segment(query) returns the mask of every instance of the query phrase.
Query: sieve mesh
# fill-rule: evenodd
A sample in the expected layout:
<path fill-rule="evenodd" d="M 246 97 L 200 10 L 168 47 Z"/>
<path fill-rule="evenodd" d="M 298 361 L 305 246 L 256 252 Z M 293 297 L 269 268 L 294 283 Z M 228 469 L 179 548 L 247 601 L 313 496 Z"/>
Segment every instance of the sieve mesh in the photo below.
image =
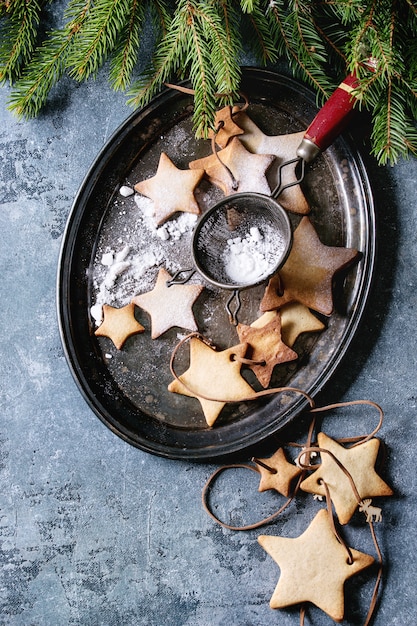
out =
<path fill-rule="evenodd" d="M 193 254 L 195 264 L 200 273 L 217 286 L 231 289 L 252 286 L 265 280 L 280 268 L 288 254 L 291 242 L 291 228 L 287 214 L 276 201 L 265 195 L 253 193 L 236 194 L 221 201 L 201 217 L 195 229 L 193 240 Z"/>

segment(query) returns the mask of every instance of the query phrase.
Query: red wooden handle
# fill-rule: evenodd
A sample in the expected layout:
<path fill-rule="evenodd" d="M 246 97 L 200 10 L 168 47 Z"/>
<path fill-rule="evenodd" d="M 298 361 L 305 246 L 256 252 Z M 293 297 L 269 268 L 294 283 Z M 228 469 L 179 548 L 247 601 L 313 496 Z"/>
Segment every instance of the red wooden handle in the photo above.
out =
<path fill-rule="evenodd" d="M 307 162 L 312 161 L 319 153 L 327 148 L 344 129 L 349 121 L 357 98 L 352 93 L 359 83 L 356 75 L 353 73 L 346 77 L 320 110 L 309 126 L 299 147 L 297 154 Z"/>

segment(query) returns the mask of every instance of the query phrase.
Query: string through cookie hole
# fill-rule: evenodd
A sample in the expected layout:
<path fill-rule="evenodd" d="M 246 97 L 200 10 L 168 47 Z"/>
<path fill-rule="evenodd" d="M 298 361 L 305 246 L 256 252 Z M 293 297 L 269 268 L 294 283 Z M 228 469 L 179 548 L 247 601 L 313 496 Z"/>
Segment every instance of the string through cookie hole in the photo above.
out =
<path fill-rule="evenodd" d="M 223 466 L 214 471 L 209 477 L 202 491 L 202 502 L 203 508 L 209 516 L 219 525 L 229 530 L 236 531 L 250 531 L 272 523 L 289 505 L 292 501 L 299 485 L 296 486 L 293 494 L 291 494 L 281 506 L 280 508 L 270 515 L 256 522 L 239 526 L 223 521 L 213 512 L 213 508 L 210 503 L 210 498 L 216 482 L 220 475 L 227 471 L 238 469 L 245 469 L 259 474 L 259 471 L 255 465 L 241 463 L 237 463 Z"/>
<path fill-rule="evenodd" d="M 219 474 L 233 466 L 225 466 L 218 468 L 209 478 L 202 492 L 203 506 L 207 512 L 217 523 L 226 528 L 239 531 L 251 530 L 272 522 L 285 510 L 298 493 L 304 478 L 309 472 L 314 472 L 319 469 L 325 458 L 329 459 L 346 478 L 351 492 L 361 512 L 365 514 L 367 524 L 369 528 L 377 555 L 377 573 L 367 614 L 363 626 L 369 626 L 376 608 L 383 571 L 383 559 L 374 528 L 374 521 L 381 521 L 381 512 L 379 508 L 373 506 L 371 498 L 362 499 L 354 480 L 348 468 L 329 449 L 318 445 L 314 439 L 315 416 L 320 413 L 345 406 L 366 405 L 376 409 L 379 414 L 379 420 L 377 426 L 370 433 L 356 437 L 351 437 L 335 440 L 339 444 L 349 444 L 348 449 L 354 448 L 361 445 L 365 445 L 372 440 L 382 425 L 383 417 L 383 411 L 376 403 L 366 400 L 359 400 L 330 405 L 322 407 L 310 407 L 311 418 L 306 442 L 302 444 L 288 442 L 288 446 L 301 448 L 296 460 L 301 474 L 293 491 L 285 503 L 276 513 L 254 524 L 239 527 L 233 526 L 222 521 L 211 511 L 208 499 L 208 494 L 212 489 Z M 330 527 L 337 541 L 346 552 L 346 564 L 352 566 L 356 563 L 353 549 L 349 547 L 340 531 L 339 526 L 343 525 L 333 512 L 333 504 L 331 490 L 327 482 L 323 477 L 319 477 L 316 484 L 324 490 L 324 497 Z M 251 460 L 255 465 L 241 464 L 237 466 L 261 473 L 260 467 L 273 476 L 274 466 L 266 459 L 259 459 L 253 456 Z M 304 626 L 306 610 L 305 602 L 300 605 L 300 626 Z M 311 458 L 319 458 L 320 462 L 312 463 Z"/>

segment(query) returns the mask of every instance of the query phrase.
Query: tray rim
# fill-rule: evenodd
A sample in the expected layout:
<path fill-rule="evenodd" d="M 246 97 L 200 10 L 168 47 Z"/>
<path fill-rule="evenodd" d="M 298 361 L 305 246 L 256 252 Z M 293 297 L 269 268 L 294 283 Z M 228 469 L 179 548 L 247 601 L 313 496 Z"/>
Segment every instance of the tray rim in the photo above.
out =
<path fill-rule="evenodd" d="M 127 443 L 148 453 L 175 460 L 198 461 L 209 461 L 230 457 L 262 444 L 271 436 L 294 421 L 309 404 L 303 396 L 298 399 L 286 420 L 274 429 L 271 421 L 269 432 L 258 437 L 252 434 L 238 444 L 234 442 L 189 449 L 151 442 L 143 438 L 139 441 L 133 440 L 127 430 L 115 425 L 113 416 L 99 398 L 92 396 L 90 384 L 76 358 L 71 340 L 71 324 L 66 315 L 63 294 L 67 285 L 64 281 L 66 272 L 64 262 L 76 241 L 69 236 L 78 226 L 85 213 L 79 210 L 79 205 L 89 194 L 94 187 L 94 174 L 99 167 L 105 167 L 105 163 L 110 161 L 112 153 L 122 144 L 134 121 L 139 121 L 147 116 L 148 112 L 165 101 L 176 97 L 180 98 L 181 94 L 173 94 L 172 90 L 164 89 L 144 107 L 131 113 L 115 130 L 97 154 L 85 175 L 74 198 L 66 223 L 59 254 L 56 284 L 56 303 L 60 338 L 67 364 L 78 389 L 91 410 L 112 432 Z M 345 346 L 338 351 L 331 364 L 312 386 L 308 393 L 314 398 L 331 380 L 346 354 L 364 316 L 373 282 L 376 259 L 376 217 L 371 185 L 362 154 L 349 131 L 342 134 L 343 140 L 354 155 L 356 168 L 365 200 L 365 219 L 369 235 L 366 241 L 366 271 L 362 272 L 361 284 L 358 290 L 360 295 L 354 315 L 350 317 L 344 333 Z M 250 66 L 241 68 L 242 74 L 257 79 L 277 81 L 284 80 L 294 87 L 301 87 L 314 98 L 314 92 L 304 83 L 275 71 Z M 160 428 L 164 429 L 166 425 L 161 423 Z M 186 80 L 180 84 L 189 85 Z"/>

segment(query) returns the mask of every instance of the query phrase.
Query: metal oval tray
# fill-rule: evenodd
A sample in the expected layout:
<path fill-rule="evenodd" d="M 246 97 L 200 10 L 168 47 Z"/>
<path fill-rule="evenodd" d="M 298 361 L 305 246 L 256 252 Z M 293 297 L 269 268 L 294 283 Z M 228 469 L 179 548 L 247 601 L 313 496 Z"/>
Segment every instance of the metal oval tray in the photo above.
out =
<path fill-rule="evenodd" d="M 192 129 L 192 99 L 188 96 L 173 90 L 163 92 L 146 107 L 130 116 L 115 133 L 96 159 L 80 188 L 69 216 L 62 245 L 58 273 L 57 305 L 61 337 L 69 367 L 82 394 L 94 412 L 112 431 L 129 443 L 151 453 L 171 458 L 198 461 L 215 459 L 237 453 L 266 440 L 296 418 L 307 405 L 305 398 L 296 394 L 279 394 L 251 402 L 226 405 L 212 428 L 207 427 L 199 400 L 168 392 L 167 387 L 172 378 L 169 368 L 169 359 L 179 339 L 187 333 L 186 329 L 173 328 L 157 339 L 151 340 L 149 316 L 141 310 L 137 311 L 138 320 L 145 326 L 145 332 L 128 339 L 122 350 L 116 350 L 109 339 L 95 336 L 90 310 L 97 294 L 101 256 L 111 249 L 117 253 L 126 246 L 139 258 L 156 247 L 161 260 L 181 267 L 187 260 L 191 235 L 187 232 L 178 239 L 163 241 L 148 232 L 133 196 L 124 199 L 119 192 L 121 185 L 133 185 L 155 173 L 161 151 L 165 151 L 179 168 L 186 168 L 189 161 L 210 154 L 210 142 L 195 139 Z M 294 348 L 299 355 L 297 361 L 276 366 L 271 386 L 297 386 L 314 397 L 336 372 L 358 328 L 368 298 L 375 258 L 375 216 L 370 186 L 362 160 L 350 137 L 343 135 L 309 168 L 302 186 L 311 207 L 310 217 L 323 244 L 358 248 L 362 254 L 361 260 L 334 287 L 335 311 L 325 320 L 327 328 L 320 333 L 305 333 L 298 338 Z M 243 68 L 242 90 L 250 100 L 249 114 L 266 135 L 282 135 L 305 130 L 317 111 L 314 95 L 303 84 L 275 73 L 254 68 Z M 193 308 L 200 331 L 222 349 L 239 343 L 235 328 L 230 324 L 224 309 L 225 294 L 208 285 Z M 110 304 L 121 306 L 138 293 L 151 290 L 158 268 L 152 267 L 134 283 L 123 285 L 123 275 L 118 278 L 121 291 Z M 242 322 L 251 323 L 258 315 L 259 293 L 248 290 L 242 293 Z M 208 206 L 220 197 L 204 182 L 198 199 Z M 186 367 L 186 348 L 179 352 L 177 368 L 180 374 Z"/>

